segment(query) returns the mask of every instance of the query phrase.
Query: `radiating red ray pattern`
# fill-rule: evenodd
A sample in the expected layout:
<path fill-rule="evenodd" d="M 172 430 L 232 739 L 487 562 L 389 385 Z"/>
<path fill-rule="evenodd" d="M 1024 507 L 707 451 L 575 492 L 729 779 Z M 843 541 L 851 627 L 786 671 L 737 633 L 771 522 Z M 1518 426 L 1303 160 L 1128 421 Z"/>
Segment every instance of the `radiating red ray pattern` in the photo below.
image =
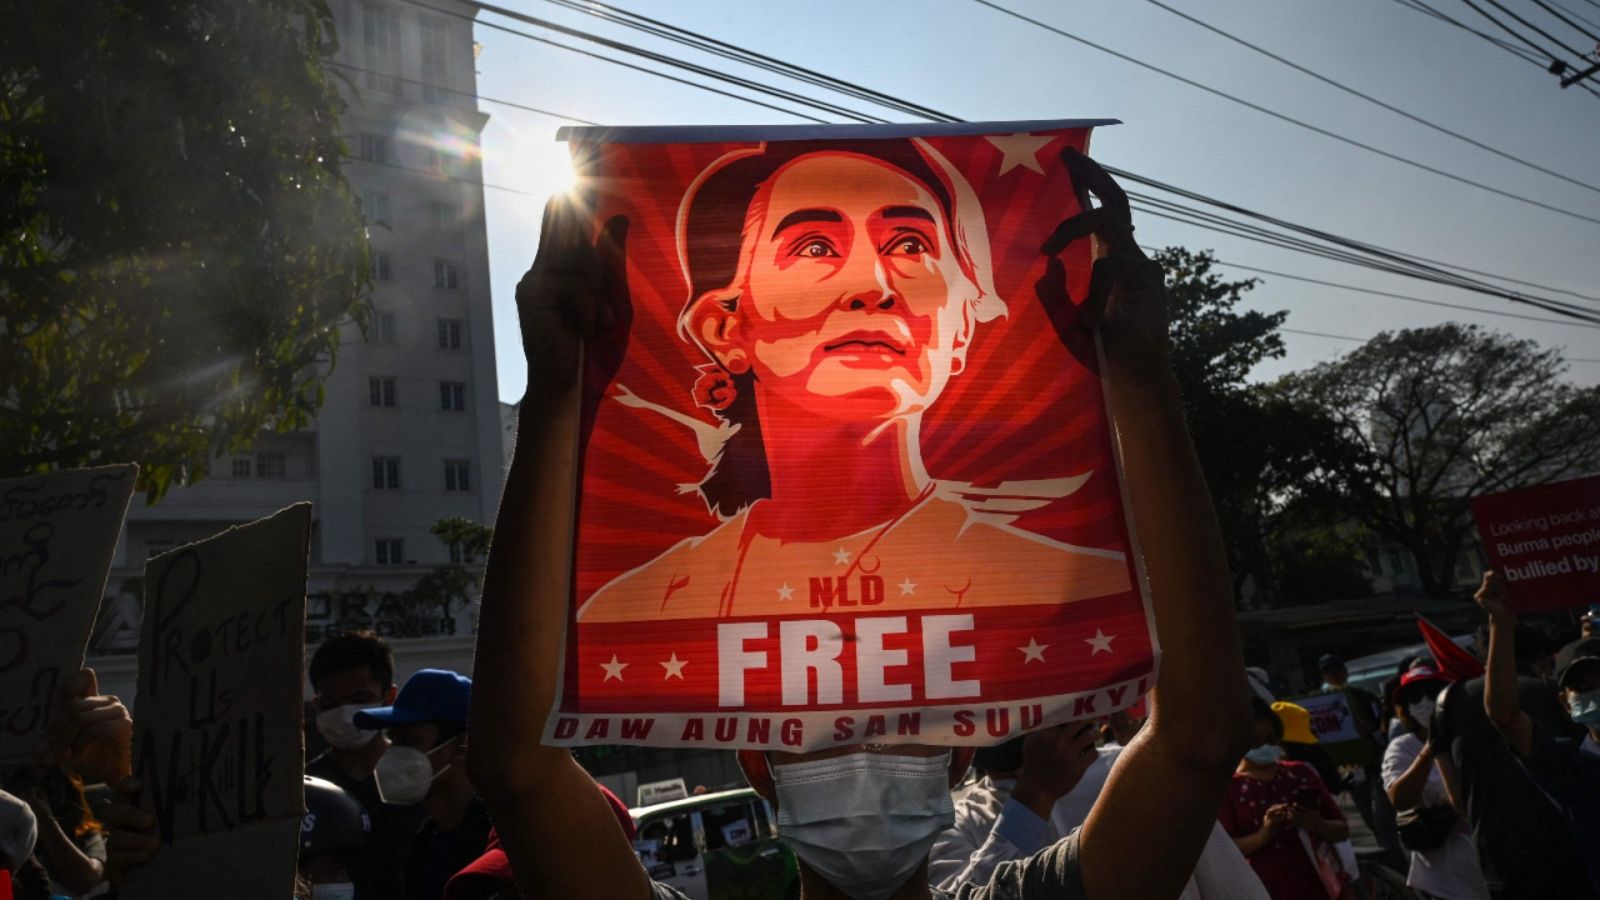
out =
<path fill-rule="evenodd" d="M 1112 443 L 1098 377 L 1067 352 L 1033 290 L 1046 265 L 1038 246 L 1060 222 L 1079 212 L 1070 178 L 1058 155 L 1064 147 L 1087 148 L 1087 128 L 1036 133 L 1054 138 L 1034 156 L 1044 172 L 1018 164 L 1001 173 L 1004 153 L 984 136 L 934 137 L 927 142 L 964 175 L 981 200 L 989 233 L 995 288 L 1008 309 L 1005 317 L 979 326 L 963 369 L 924 418 L 922 447 L 927 470 L 937 480 L 985 486 L 1093 473 L 1071 496 L 1019 515 L 1018 527 L 1071 545 L 1132 553 L 1112 453 Z M 614 398 L 625 388 L 643 401 L 714 426 L 716 418 L 696 405 L 690 391 L 707 357 L 677 334 L 678 317 L 689 298 L 675 243 L 676 218 L 686 189 L 707 166 L 730 151 L 754 144 L 609 144 L 582 147 L 586 176 L 596 189 L 595 227 L 620 213 L 630 220 L 627 261 L 634 316 L 627 356 L 611 384 L 584 383 L 585 394 L 599 403 L 585 452 L 574 562 L 574 609 L 618 575 L 648 562 L 682 540 L 706 534 L 719 523 L 696 492 L 679 489 L 703 480 L 709 467 L 692 429 L 659 414 L 625 405 Z M 568 653 L 562 709 L 571 712 L 624 712 L 650 706 L 650 692 L 641 683 L 599 679 L 598 669 L 623 647 L 636 654 L 642 670 L 675 652 L 681 660 L 695 654 L 681 690 L 693 709 L 714 709 L 714 681 L 706 662 L 715 642 L 697 620 L 631 626 L 586 624 L 569 629 L 579 643 Z M 1071 607 L 1024 607 L 1013 620 L 985 612 L 981 657 L 1008 658 L 1037 633 L 1065 646 L 1084 642 L 1102 624 L 1124 635 L 1115 661 L 1105 653 L 1056 673 L 1089 687 L 1148 673 L 1153 652 L 1142 600 L 1137 590 Z M 1078 241 L 1063 254 L 1070 295 L 1080 299 L 1087 287 L 1092 251 L 1089 241 Z M 1036 695 L 1038 666 L 993 679 L 1001 691 L 1017 697 Z M 849 502 L 833 496 L 820 504 Z"/>

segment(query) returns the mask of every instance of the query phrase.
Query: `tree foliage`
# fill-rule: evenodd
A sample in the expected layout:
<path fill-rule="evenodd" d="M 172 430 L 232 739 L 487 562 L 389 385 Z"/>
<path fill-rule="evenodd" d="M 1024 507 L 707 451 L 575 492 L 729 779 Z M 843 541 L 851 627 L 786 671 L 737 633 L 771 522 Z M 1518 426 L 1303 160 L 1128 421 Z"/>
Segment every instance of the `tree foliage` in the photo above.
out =
<path fill-rule="evenodd" d="M 1557 351 L 1474 326 L 1448 323 L 1439 326 L 1383 333 L 1342 358 L 1284 378 L 1275 390 L 1287 401 L 1331 423 L 1334 429 L 1311 447 L 1316 474 L 1287 486 L 1295 501 L 1321 506 L 1331 516 L 1355 519 L 1376 534 L 1404 546 L 1414 557 L 1427 595 L 1448 595 L 1459 552 L 1474 529 L 1468 505 L 1470 497 L 1580 475 L 1600 468 L 1600 387 L 1579 388 L 1563 380 L 1565 368 Z"/>
<path fill-rule="evenodd" d="M 1270 486 L 1280 430 L 1277 423 L 1288 413 L 1282 406 L 1269 405 L 1260 388 L 1246 380 L 1252 368 L 1266 360 L 1283 356 L 1285 350 L 1277 331 L 1287 313 L 1238 310 L 1245 293 L 1260 283 L 1255 278 L 1228 282 L 1215 273 L 1212 253 L 1168 246 L 1152 257 L 1166 269 L 1173 368 L 1181 389 L 1186 420 L 1218 514 L 1237 588 L 1253 572 L 1261 580 L 1266 574 L 1262 516 L 1264 497 Z"/>
<path fill-rule="evenodd" d="M 463 517 L 455 516 L 441 519 L 431 528 L 431 532 L 452 549 L 452 558 L 460 561 L 436 566 L 426 574 L 403 596 L 402 603 L 413 613 L 436 607 L 444 617 L 451 617 L 453 608 L 469 605 L 480 584 L 479 573 L 464 564 L 482 559 L 487 555 L 492 536 L 492 528 Z"/>
<path fill-rule="evenodd" d="M 302 428 L 322 402 L 322 379 L 337 350 L 340 323 L 365 320 L 366 242 L 361 214 L 340 169 L 347 152 L 337 133 L 342 101 L 324 66 L 335 49 L 332 14 L 323 0 L 89 0 L 58 8 L 4 1 L 0 42 L 0 290 L 0 476 L 103 462 L 138 461 L 144 488 L 155 498 L 175 481 L 203 478 L 214 455 L 249 444 L 264 428 Z"/>

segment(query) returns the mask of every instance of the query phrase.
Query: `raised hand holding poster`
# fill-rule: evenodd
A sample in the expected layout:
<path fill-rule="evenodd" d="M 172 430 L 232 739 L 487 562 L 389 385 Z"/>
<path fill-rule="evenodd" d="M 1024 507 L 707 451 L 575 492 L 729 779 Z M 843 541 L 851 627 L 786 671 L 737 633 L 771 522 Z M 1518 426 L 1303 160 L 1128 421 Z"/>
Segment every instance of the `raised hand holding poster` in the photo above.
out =
<path fill-rule="evenodd" d="M 83 666 L 87 644 L 103 595 L 107 574 L 137 476 L 137 466 L 117 465 L 0 480 L 0 710 L 0 767 L 31 762 L 36 747 L 44 738 L 52 696 Z"/>
<path fill-rule="evenodd" d="M 987 744 L 1057 722 L 1129 707 L 1152 683 L 1157 654 L 1123 498 L 1092 333 L 1078 317 L 1093 258 L 1092 241 L 1051 239 L 1059 225 L 1086 206 L 1063 155 L 1085 150 L 1094 121 L 1060 121 L 946 126 L 729 129 L 567 129 L 592 230 L 612 247 L 631 304 L 624 353 L 586 360 L 579 497 L 562 687 L 545 735 L 554 744 L 625 743 L 807 750 L 862 741 Z"/>
<path fill-rule="evenodd" d="M 1508 607 L 1517 612 L 1534 612 L 1600 602 L 1600 476 L 1593 476 L 1472 498 L 1472 511 L 1490 564 L 1506 581 Z"/>
<path fill-rule="evenodd" d="M 134 735 L 134 773 L 141 783 L 140 805 L 155 817 L 163 846 L 149 863 L 130 869 L 122 898 L 172 898 L 174 885 L 227 885 L 227 896 L 244 899 L 279 900 L 292 894 L 303 806 L 303 723 L 301 689 L 310 504 L 302 502 L 266 518 L 158 556 L 147 564 Z"/>

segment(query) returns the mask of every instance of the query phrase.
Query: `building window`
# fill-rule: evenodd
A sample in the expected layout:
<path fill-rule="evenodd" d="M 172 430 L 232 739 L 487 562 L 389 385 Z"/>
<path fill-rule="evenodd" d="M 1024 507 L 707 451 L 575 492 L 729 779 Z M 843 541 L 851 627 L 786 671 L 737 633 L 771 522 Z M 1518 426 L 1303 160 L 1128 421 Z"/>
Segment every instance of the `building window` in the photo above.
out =
<path fill-rule="evenodd" d="M 256 477 L 270 479 L 281 479 L 287 477 L 286 457 L 284 453 L 278 452 L 260 452 L 255 455 Z"/>
<path fill-rule="evenodd" d="M 232 461 L 231 469 L 233 478 L 250 478 L 252 473 L 252 460 L 247 457 L 235 457 Z"/>
<path fill-rule="evenodd" d="M 455 223 L 455 217 L 451 204 L 439 201 L 430 201 L 429 206 L 430 225 L 432 232 L 436 235 L 445 235 L 451 230 Z"/>
<path fill-rule="evenodd" d="M 449 54 L 449 26 L 447 22 L 431 18 L 423 18 L 420 22 L 421 50 L 421 80 L 424 84 L 422 90 L 425 101 L 432 103 L 439 103 L 445 100 L 449 92 L 448 58 Z"/>
<path fill-rule="evenodd" d="M 367 224 L 381 224 L 387 227 L 391 219 L 390 206 L 390 196 L 386 192 L 374 191 L 368 191 L 363 193 L 362 202 L 362 210 Z"/>
<path fill-rule="evenodd" d="M 361 133 L 359 137 L 358 157 L 363 160 L 380 163 L 387 163 L 390 157 L 388 137 L 370 133 Z"/>
<path fill-rule="evenodd" d="M 455 290 L 459 288 L 459 267 L 456 263 L 445 260 L 434 260 L 435 287 L 440 289 Z"/>
<path fill-rule="evenodd" d="M 471 490 L 470 481 L 470 463 L 466 460 L 444 460 L 444 471 L 445 491 L 467 491 Z"/>
<path fill-rule="evenodd" d="M 396 315 L 392 312 L 380 311 L 375 313 L 370 334 L 370 342 L 374 343 L 389 344 L 395 343 L 397 339 Z"/>
<path fill-rule="evenodd" d="M 464 550 L 462 546 L 458 543 L 451 543 L 449 546 L 449 559 L 452 564 L 471 564 L 476 562 L 476 557 L 472 554 Z"/>
<path fill-rule="evenodd" d="M 462 382 L 441 381 L 440 386 L 440 393 L 441 409 L 445 411 L 462 412 L 466 410 L 465 390 L 467 386 Z"/>
<path fill-rule="evenodd" d="M 400 458 L 391 456 L 373 456 L 372 461 L 372 487 L 377 490 L 400 490 Z"/>
<path fill-rule="evenodd" d="M 399 538 L 380 538 L 375 540 L 375 562 L 379 565 L 399 565 L 404 563 L 404 540 Z"/>
<path fill-rule="evenodd" d="M 367 88 L 397 94 L 401 93 L 401 82 L 395 77 L 400 71 L 400 25 L 398 15 L 385 5 L 370 2 L 363 5 L 363 41 L 365 53 L 365 81 Z"/>
<path fill-rule="evenodd" d="M 423 156 L 424 171 L 441 175 L 446 174 L 446 156 L 438 150 L 433 148 L 425 148 Z"/>
<path fill-rule="evenodd" d="M 389 253 L 384 251 L 374 251 L 371 255 L 371 277 L 378 281 L 387 281 L 391 279 L 391 258 Z"/>
<path fill-rule="evenodd" d="M 384 376 L 370 376 L 369 381 L 369 404 L 374 407 L 393 408 L 397 406 L 397 397 L 396 378 Z"/>
<path fill-rule="evenodd" d="M 439 349 L 456 350 L 462 349 L 462 319 L 437 319 L 437 329 L 438 345 Z"/>

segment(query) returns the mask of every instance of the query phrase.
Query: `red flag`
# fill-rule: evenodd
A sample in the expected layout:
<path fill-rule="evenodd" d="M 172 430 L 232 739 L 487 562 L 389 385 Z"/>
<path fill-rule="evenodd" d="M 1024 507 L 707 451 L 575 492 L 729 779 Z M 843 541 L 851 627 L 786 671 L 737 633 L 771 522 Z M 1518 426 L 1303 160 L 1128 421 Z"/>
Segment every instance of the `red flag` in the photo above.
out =
<path fill-rule="evenodd" d="M 1417 620 L 1420 632 L 1435 660 L 1440 671 L 1455 681 L 1464 681 L 1483 676 L 1485 672 L 1484 664 L 1468 651 L 1458 645 L 1446 634 L 1419 614 Z"/>

